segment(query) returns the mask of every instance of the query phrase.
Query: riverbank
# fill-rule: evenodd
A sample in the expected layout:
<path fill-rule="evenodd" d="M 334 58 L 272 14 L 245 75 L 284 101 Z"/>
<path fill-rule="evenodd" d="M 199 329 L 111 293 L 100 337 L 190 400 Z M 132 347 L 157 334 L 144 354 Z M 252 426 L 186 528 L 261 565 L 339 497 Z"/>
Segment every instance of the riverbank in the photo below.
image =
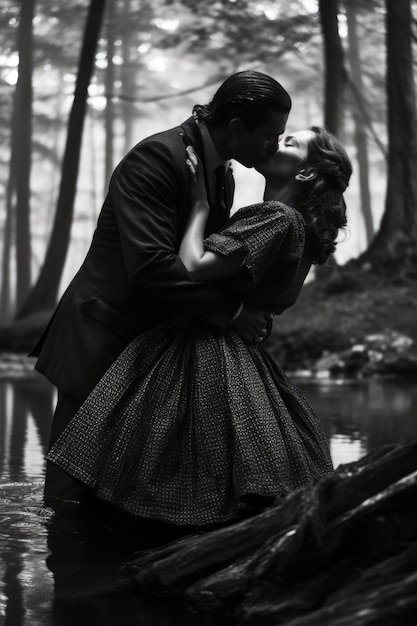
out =
<path fill-rule="evenodd" d="M 282 315 L 275 319 L 273 331 L 266 345 L 286 372 L 306 370 L 314 375 L 347 375 L 351 376 L 396 375 L 411 376 L 417 374 L 417 280 L 403 279 L 388 280 L 383 277 L 346 267 L 335 269 L 322 279 L 315 280 L 305 285 L 296 304 Z"/>
<path fill-rule="evenodd" d="M 327 270 L 320 269 L 320 277 L 305 285 L 296 304 L 282 315 L 275 318 L 273 330 L 265 345 L 286 372 L 304 372 L 316 376 L 328 375 L 357 377 L 377 375 L 416 376 L 417 369 L 417 277 L 388 279 L 348 265 Z M 25 355 L 30 351 L 50 317 L 51 312 L 44 312 L 0 329 L 0 376 L 10 371 L 17 375 L 20 367 L 26 372 L 32 369 L 34 360 L 28 360 Z"/>

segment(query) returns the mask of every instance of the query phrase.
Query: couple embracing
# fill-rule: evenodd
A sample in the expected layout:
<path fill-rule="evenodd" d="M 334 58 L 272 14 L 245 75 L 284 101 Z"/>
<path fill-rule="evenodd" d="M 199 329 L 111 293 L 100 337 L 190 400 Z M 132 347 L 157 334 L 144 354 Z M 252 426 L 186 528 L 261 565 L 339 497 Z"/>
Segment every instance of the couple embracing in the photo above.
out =
<path fill-rule="evenodd" d="M 233 74 L 223 83 L 207 105 L 195 105 L 192 116 L 181 125 L 141 141 L 126 156 L 114 171 L 88 254 L 65 293 L 32 354 L 38 356 L 37 367 L 58 389 L 58 401 L 52 427 L 45 488 L 45 504 L 102 500 L 133 515 L 183 526 L 203 526 L 235 519 L 332 470 L 328 446 L 320 424 L 308 402 L 261 345 L 274 318 L 295 302 L 312 263 L 324 263 L 334 249 L 338 231 L 347 223 L 343 195 L 352 171 L 348 156 L 337 139 L 319 127 L 298 131 L 282 139 L 291 105 L 290 96 L 275 79 L 253 70 Z M 229 159 L 254 168 L 266 178 L 263 202 L 242 208 L 229 217 L 235 187 Z"/>

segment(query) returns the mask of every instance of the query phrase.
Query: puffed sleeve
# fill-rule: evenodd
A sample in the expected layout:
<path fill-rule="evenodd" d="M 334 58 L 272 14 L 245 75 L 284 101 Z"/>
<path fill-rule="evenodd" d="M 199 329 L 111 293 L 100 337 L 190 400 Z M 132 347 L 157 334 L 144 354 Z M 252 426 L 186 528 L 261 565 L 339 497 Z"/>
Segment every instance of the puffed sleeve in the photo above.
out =
<path fill-rule="evenodd" d="M 205 249 L 214 252 L 227 256 L 234 252 L 243 248 L 246 252 L 246 256 L 242 264 L 242 271 L 240 275 L 247 287 L 252 287 L 259 283 L 279 253 L 284 263 L 291 251 L 291 243 L 294 219 L 293 214 L 294 210 L 278 202 L 265 202 L 240 209 L 232 216 L 227 224 L 220 232 L 210 235 L 205 241 Z"/>

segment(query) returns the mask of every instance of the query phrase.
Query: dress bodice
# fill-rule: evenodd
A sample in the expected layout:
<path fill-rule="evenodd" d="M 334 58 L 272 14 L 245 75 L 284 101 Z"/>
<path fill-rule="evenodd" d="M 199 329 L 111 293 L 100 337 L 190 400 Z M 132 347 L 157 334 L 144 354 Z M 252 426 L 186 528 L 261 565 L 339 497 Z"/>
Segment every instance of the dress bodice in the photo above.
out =
<path fill-rule="evenodd" d="M 236 212 L 221 231 L 212 235 L 205 240 L 205 249 L 225 255 L 243 248 L 247 253 L 240 273 L 231 279 L 231 286 L 247 303 L 280 313 L 293 304 L 296 300 L 313 261 L 313 253 L 303 217 L 296 209 L 276 201 L 269 201 L 242 208 Z"/>

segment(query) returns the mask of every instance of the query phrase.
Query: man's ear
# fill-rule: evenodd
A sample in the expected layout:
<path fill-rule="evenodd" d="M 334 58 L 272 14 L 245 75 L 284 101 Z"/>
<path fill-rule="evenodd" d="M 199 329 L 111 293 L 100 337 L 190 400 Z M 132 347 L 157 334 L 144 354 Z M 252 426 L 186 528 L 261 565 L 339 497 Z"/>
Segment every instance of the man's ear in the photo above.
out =
<path fill-rule="evenodd" d="M 229 129 L 231 130 L 234 135 L 239 134 L 242 130 L 242 129 L 246 128 L 244 123 L 242 119 L 238 117 L 231 119 L 228 124 Z"/>
<path fill-rule="evenodd" d="M 318 173 L 316 169 L 312 167 L 310 167 L 300 171 L 295 177 L 295 181 L 296 180 L 300 182 L 307 182 L 313 180 L 317 177 Z"/>

